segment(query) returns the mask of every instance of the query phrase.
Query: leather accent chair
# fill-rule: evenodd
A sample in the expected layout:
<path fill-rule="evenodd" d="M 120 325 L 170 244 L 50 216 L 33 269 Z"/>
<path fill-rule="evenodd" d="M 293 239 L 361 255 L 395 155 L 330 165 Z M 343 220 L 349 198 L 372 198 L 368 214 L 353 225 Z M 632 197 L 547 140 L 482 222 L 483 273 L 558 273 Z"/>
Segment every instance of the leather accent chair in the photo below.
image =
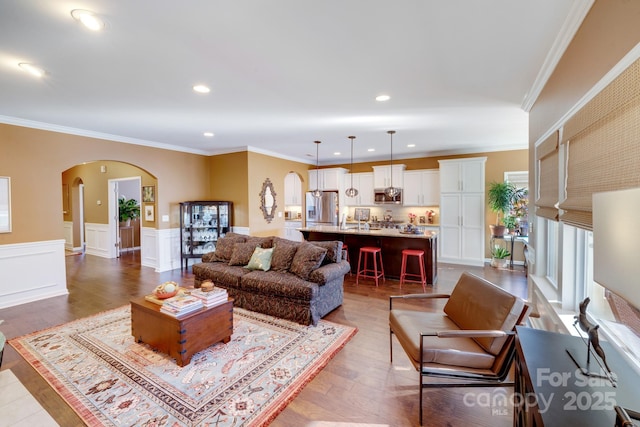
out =
<path fill-rule="evenodd" d="M 420 376 L 420 426 L 423 421 L 423 388 L 508 386 L 514 383 L 506 381 L 515 355 L 515 326 L 525 323 L 530 307 L 526 302 L 484 279 L 464 271 L 451 294 L 414 294 L 390 297 L 389 325 L 390 329 L 390 358 L 393 363 L 392 339 L 394 334 Z M 448 299 L 441 312 L 427 312 L 399 302 L 418 299 L 431 300 L 441 298 Z M 425 382 L 425 377 L 435 377 L 441 380 Z"/>

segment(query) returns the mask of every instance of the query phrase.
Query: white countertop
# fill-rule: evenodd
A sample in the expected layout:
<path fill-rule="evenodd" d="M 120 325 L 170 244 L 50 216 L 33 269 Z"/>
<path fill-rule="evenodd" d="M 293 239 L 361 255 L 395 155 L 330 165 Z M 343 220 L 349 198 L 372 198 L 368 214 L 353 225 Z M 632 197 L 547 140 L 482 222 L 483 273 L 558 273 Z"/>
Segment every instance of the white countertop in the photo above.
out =
<path fill-rule="evenodd" d="M 349 234 L 364 235 L 376 236 L 397 237 L 416 238 L 429 239 L 437 236 L 437 233 L 431 230 L 425 231 L 419 234 L 404 233 L 399 229 L 384 228 L 380 229 L 366 230 L 362 227 L 358 230 L 357 226 L 348 225 L 346 229 L 343 229 L 338 226 L 317 226 L 301 228 L 297 231 L 306 232 L 304 231 L 326 233 Z"/>

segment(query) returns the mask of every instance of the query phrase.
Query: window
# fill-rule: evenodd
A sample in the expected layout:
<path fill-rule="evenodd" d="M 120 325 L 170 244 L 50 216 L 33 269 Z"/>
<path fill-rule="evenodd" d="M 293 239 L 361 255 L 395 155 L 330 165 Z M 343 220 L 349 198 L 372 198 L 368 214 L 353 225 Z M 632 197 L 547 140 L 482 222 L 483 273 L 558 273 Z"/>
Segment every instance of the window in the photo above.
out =
<path fill-rule="evenodd" d="M 559 253 L 558 249 L 559 235 L 559 223 L 554 221 L 545 219 L 544 224 L 546 230 L 547 250 L 545 259 L 546 259 L 545 275 L 548 281 L 556 288 L 558 288 L 558 274 L 559 265 L 558 261 Z"/>

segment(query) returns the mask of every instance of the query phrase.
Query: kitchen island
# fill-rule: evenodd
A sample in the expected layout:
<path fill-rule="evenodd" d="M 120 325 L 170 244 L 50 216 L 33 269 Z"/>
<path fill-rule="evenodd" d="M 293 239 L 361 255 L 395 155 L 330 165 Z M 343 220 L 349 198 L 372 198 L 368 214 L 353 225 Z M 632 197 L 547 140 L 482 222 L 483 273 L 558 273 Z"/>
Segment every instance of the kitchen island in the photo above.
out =
<path fill-rule="evenodd" d="M 368 246 L 381 247 L 384 271 L 386 277 L 399 279 L 401 271 L 402 249 L 417 249 L 425 251 L 424 264 L 427 279 L 427 283 L 432 285 L 437 282 L 437 233 L 428 231 L 417 234 L 406 234 L 397 229 L 389 229 L 385 228 L 365 230 L 364 228 L 350 227 L 344 229 L 337 226 L 316 226 L 298 229 L 307 241 L 318 241 L 339 240 L 348 246 L 349 256 L 352 272 L 357 274 L 357 266 L 360 247 Z M 418 273 L 419 269 L 417 257 L 407 257 L 407 272 Z"/>

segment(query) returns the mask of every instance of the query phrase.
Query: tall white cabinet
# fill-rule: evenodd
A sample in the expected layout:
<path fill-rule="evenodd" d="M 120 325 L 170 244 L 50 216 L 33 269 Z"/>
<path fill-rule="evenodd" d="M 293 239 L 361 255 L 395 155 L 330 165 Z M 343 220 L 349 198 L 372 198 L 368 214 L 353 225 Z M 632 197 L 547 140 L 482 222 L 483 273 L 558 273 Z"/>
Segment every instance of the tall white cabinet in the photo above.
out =
<path fill-rule="evenodd" d="M 439 160 L 440 180 L 440 261 L 460 264 L 482 266 L 484 262 L 485 212 L 485 169 L 486 157 L 479 157 L 451 160 Z"/>

